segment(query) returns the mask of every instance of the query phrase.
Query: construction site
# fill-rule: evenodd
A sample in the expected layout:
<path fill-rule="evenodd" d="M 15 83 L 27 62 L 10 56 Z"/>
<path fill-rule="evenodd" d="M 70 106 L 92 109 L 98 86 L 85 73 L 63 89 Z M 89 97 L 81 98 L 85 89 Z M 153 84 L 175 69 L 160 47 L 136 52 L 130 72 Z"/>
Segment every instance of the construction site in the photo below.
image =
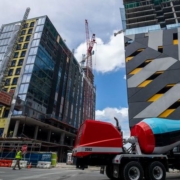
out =
<path fill-rule="evenodd" d="M 2 25 L 0 31 L 0 160 L 5 159 L 13 159 L 17 148 L 26 147 L 27 161 L 32 161 L 33 153 L 46 152 L 56 152 L 58 162 L 65 162 L 67 157 L 67 152 L 71 151 L 76 137 L 77 130 L 84 120 L 89 119 L 95 119 L 95 113 L 96 91 L 94 84 L 94 77 L 92 69 L 92 50 L 95 43 L 95 33 L 90 38 L 88 23 L 85 19 L 85 31 L 87 48 L 80 65 L 74 56 L 74 50 L 70 51 L 63 39 L 57 31 L 48 17 L 44 16 L 27 19 L 31 8 L 27 8 L 22 20 L 7 24 Z"/>

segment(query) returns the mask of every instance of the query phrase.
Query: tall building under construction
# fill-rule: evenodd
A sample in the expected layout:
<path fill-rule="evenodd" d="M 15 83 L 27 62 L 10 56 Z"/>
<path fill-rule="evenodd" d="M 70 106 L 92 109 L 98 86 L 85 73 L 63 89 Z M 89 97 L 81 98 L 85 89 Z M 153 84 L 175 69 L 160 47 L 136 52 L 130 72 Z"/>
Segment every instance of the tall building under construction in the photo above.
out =
<path fill-rule="evenodd" d="M 180 1 L 178 0 L 124 0 L 124 9 L 120 9 L 123 28 L 125 33 L 124 34 L 126 69 L 128 94 L 129 114 L 129 123 L 131 127 L 145 118 L 152 117 L 157 117 L 180 120 L 180 61 Z"/>
<path fill-rule="evenodd" d="M 84 84 L 89 83 L 85 75 L 84 69 L 79 64 L 72 53 L 66 45 L 64 41 L 47 16 L 43 16 L 30 19 L 26 19 L 16 22 L 2 25 L 0 33 L 0 134 L 7 142 L 11 137 L 16 138 L 22 138 L 34 140 L 42 144 L 41 150 L 52 151 L 58 151 L 59 157 L 59 161 L 64 161 L 65 157 L 63 153 L 72 148 L 77 129 L 85 118 L 84 115 L 84 96 L 85 92 Z M 93 106 L 88 118 L 94 119 L 95 109 L 95 92 L 94 85 L 90 84 L 92 97 L 91 101 Z"/>

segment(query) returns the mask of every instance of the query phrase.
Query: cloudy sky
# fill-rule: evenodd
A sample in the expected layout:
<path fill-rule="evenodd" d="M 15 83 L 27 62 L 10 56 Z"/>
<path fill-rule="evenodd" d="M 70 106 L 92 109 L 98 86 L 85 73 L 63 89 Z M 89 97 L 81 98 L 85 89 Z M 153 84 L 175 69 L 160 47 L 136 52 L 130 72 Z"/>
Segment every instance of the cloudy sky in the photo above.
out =
<path fill-rule="evenodd" d="M 85 19 L 87 19 L 89 24 L 90 36 L 94 33 L 96 34 L 96 43 L 94 47 L 93 63 L 97 96 L 96 109 L 96 119 L 99 120 L 114 122 L 113 118 L 114 116 L 118 118 L 126 135 L 128 134 L 128 116 L 125 73 L 123 38 L 122 33 L 114 37 L 114 33 L 121 29 L 121 21 L 119 8 L 123 6 L 121 0 L 79 0 L 15 0 L 0 0 L 1 5 L 0 8 L 0 25 L 9 23 L 21 20 L 27 7 L 31 8 L 29 18 L 38 17 L 38 16 L 47 15 L 50 19 L 60 34 L 66 42 L 69 48 L 75 50 L 75 55 L 78 61 L 81 61 L 82 55 L 86 53 L 86 45 L 85 41 L 86 37 L 85 30 Z"/>

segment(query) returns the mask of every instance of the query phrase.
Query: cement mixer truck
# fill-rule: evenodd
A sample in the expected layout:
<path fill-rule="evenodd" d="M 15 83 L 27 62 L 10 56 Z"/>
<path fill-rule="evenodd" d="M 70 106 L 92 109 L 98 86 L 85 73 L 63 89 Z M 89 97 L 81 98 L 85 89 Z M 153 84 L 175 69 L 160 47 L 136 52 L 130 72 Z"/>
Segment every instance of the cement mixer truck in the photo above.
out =
<path fill-rule="evenodd" d="M 72 152 L 73 156 L 77 158 L 77 166 L 83 169 L 89 165 L 92 166 L 100 166 L 100 173 L 106 173 L 109 179 L 114 180 L 166 180 L 166 174 L 169 170 L 169 168 L 176 169 L 180 169 L 180 148 L 177 146 L 180 145 L 180 121 L 157 118 L 148 118 L 143 120 L 134 126 L 131 130 L 131 136 L 125 139 L 122 132 L 117 119 L 115 117 L 116 123 L 116 127 L 110 123 L 99 121 L 91 120 L 87 120 L 83 123 L 79 129 L 76 139 L 74 148 Z"/>

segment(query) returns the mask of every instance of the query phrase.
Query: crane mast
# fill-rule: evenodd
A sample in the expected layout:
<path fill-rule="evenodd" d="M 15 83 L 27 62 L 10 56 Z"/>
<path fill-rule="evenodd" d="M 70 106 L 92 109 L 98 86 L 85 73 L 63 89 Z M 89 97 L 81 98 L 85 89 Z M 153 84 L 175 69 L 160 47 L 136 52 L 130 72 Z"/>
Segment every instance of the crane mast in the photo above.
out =
<path fill-rule="evenodd" d="M 95 34 L 93 34 L 91 39 L 90 40 L 89 31 L 88 22 L 89 21 L 85 20 L 85 30 L 86 36 L 87 52 L 86 57 L 84 57 L 82 62 L 85 63 L 86 61 L 86 65 L 83 67 L 85 75 L 84 82 L 84 88 L 83 99 L 84 103 L 83 110 L 83 120 L 89 119 L 90 118 L 92 119 L 95 115 L 94 111 L 95 103 L 94 86 L 94 77 L 92 69 L 92 52 L 95 41 Z"/>

